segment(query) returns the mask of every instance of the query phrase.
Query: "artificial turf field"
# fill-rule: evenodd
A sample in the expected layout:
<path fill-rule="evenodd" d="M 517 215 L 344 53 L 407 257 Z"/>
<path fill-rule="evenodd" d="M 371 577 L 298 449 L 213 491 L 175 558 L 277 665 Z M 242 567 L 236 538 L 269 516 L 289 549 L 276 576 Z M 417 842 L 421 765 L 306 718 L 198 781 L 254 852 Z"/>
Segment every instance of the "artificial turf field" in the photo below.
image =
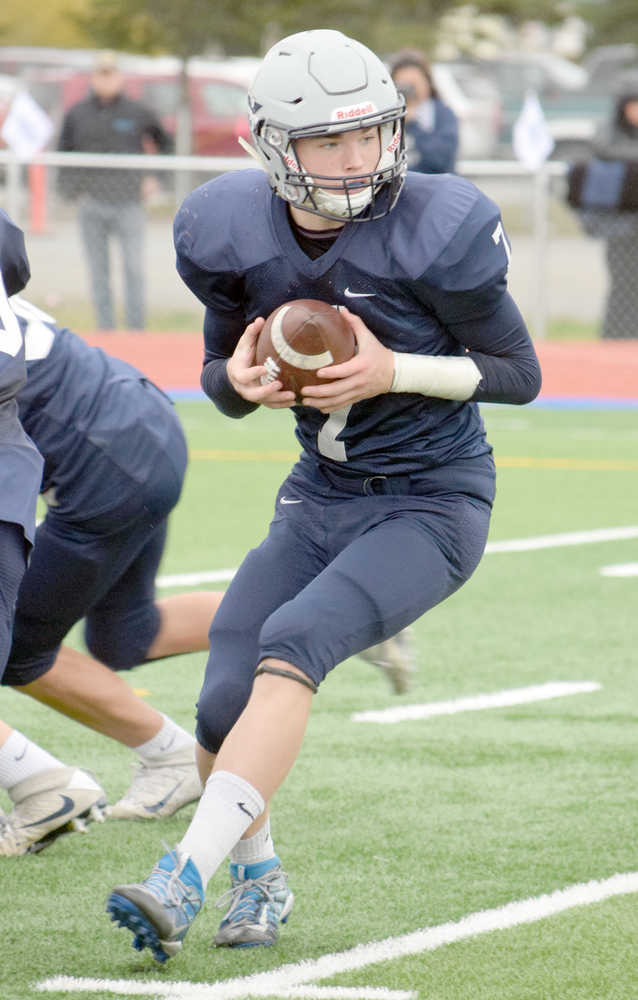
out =
<path fill-rule="evenodd" d="M 415 624 L 418 671 L 413 691 L 397 698 L 374 668 L 354 659 L 339 666 L 320 690 L 299 760 L 273 803 L 273 834 L 297 901 L 274 949 L 214 950 L 210 944 L 221 915 L 214 902 L 227 888 L 227 871 L 218 871 L 180 955 L 162 967 L 130 948 L 131 935 L 110 923 L 103 906 L 114 883 L 143 879 L 159 856 L 179 839 L 195 807 L 156 823 L 110 821 L 59 839 L 41 854 L 0 861 L 0 1000 L 136 997 L 206 998 L 309 997 L 324 1000 L 628 1000 L 638 999 L 638 679 L 636 665 L 638 574 L 638 410 L 487 407 L 482 411 L 498 465 L 498 491 L 487 554 L 468 585 Z M 223 419 L 207 401 L 179 403 L 192 454 L 183 497 L 173 517 L 161 578 L 233 568 L 266 531 L 277 486 L 297 453 L 290 414 L 265 410 L 238 422 Z M 0 715 L 61 758 L 93 769 L 113 802 L 129 786 L 131 752 L 4 688 Z M 194 654 L 138 668 L 129 679 L 151 702 L 190 729 L 206 654 Z M 569 684 L 557 697 L 504 706 L 448 705 L 445 715 L 439 703 L 542 686 L 550 682 Z M 425 717 L 391 723 L 353 721 L 355 712 L 437 704 Z M 498 544 L 525 538 L 530 546 Z"/>

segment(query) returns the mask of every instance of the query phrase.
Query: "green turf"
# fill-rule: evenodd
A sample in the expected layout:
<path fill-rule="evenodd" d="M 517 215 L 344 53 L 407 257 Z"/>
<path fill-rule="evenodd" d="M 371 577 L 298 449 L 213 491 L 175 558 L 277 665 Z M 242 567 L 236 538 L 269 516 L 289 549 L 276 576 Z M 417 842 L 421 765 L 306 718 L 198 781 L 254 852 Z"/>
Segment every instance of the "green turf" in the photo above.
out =
<path fill-rule="evenodd" d="M 273 832 L 296 896 L 295 910 L 276 947 L 236 953 L 209 947 L 220 915 L 213 903 L 228 885 L 225 871 L 218 871 L 182 953 L 164 968 L 130 949 L 130 935 L 110 925 L 103 906 L 114 883 L 144 877 L 161 852 L 181 835 L 195 807 L 156 824 L 112 821 L 61 839 L 41 855 L 0 860 L 0 997 L 4 1000 L 80 997 L 107 999 L 130 994 L 109 991 L 37 993 L 32 985 L 55 975 L 115 980 L 210 983 L 263 971 L 452 921 L 466 915 L 619 873 L 635 872 L 638 817 L 636 726 L 638 721 L 635 640 L 638 577 L 609 578 L 599 575 L 601 565 L 638 561 L 638 539 L 516 553 L 487 555 L 467 586 L 416 624 L 419 670 L 414 691 L 401 697 L 391 695 L 381 674 L 357 659 L 341 665 L 320 689 L 299 761 L 274 801 Z M 628 894 L 549 918 L 318 980 L 311 985 L 412 991 L 423 1000 L 637 1000 L 638 898 Z M 493 407 L 482 410 L 500 470 L 491 541 L 637 524 L 638 456 L 635 411 Z M 180 404 L 192 453 L 184 494 L 173 519 L 162 574 L 231 567 L 262 537 L 272 512 L 274 493 L 297 451 L 289 414 L 265 411 L 238 422 L 223 419 L 209 403 Z M 2 717 L 66 760 L 93 768 L 113 801 L 128 785 L 131 752 L 4 688 Z M 385 726 L 351 722 L 353 711 L 440 700 L 552 681 L 597 681 L 602 691 L 530 704 Z M 156 705 L 190 728 L 206 655 L 196 654 L 138 668 L 129 679 Z"/>

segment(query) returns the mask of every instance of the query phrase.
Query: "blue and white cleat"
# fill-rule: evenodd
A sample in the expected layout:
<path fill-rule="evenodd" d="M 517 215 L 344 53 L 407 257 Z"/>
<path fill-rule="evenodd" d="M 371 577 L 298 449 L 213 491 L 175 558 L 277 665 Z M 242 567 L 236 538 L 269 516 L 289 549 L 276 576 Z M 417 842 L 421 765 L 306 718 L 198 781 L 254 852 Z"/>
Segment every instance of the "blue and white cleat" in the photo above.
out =
<path fill-rule="evenodd" d="M 281 867 L 280 859 L 276 856 L 265 862 L 249 865 L 230 864 L 231 888 L 216 902 L 219 909 L 228 906 L 214 941 L 215 946 L 248 947 L 273 945 L 277 941 L 279 924 L 287 922 L 295 898 L 288 886 L 287 876 Z"/>
<path fill-rule="evenodd" d="M 157 962 L 164 963 L 181 949 L 183 940 L 203 903 L 204 895 L 201 878 L 195 865 L 188 855 L 180 854 L 176 849 L 165 854 L 153 869 L 150 876 L 142 883 L 116 886 L 107 900 L 106 910 L 119 926 L 128 928 L 135 935 L 132 945 L 138 951 L 149 948 Z"/>

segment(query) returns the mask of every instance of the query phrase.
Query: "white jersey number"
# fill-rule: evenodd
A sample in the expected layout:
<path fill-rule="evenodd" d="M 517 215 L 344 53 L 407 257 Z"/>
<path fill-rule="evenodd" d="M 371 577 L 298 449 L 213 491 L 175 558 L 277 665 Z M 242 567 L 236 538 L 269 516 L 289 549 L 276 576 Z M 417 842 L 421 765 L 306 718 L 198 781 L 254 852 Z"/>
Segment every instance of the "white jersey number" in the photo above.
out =
<path fill-rule="evenodd" d="M 319 452 L 326 457 L 336 461 L 345 462 L 347 458 L 345 444 L 337 439 L 338 434 L 345 428 L 351 406 L 330 413 L 317 436 L 317 444 Z"/>
<path fill-rule="evenodd" d="M 492 239 L 497 246 L 501 241 L 507 258 L 508 268 L 511 261 L 511 248 L 505 234 L 502 222 L 500 220 L 492 234 Z"/>
<path fill-rule="evenodd" d="M 55 324 L 55 319 L 26 300 L 16 295 L 11 298 L 11 306 L 16 314 L 26 320 L 28 324 L 25 334 L 25 357 L 27 361 L 39 360 L 48 356 L 55 339 L 55 333 L 48 324 Z"/>
<path fill-rule="evenodd" d="M 0 275 L 0 352 L 8 355 L 14 358 L 19 352 L 23 344 L 22 336 L 17 318 L 10 305 L 5 289 L 1 274 Z"/>

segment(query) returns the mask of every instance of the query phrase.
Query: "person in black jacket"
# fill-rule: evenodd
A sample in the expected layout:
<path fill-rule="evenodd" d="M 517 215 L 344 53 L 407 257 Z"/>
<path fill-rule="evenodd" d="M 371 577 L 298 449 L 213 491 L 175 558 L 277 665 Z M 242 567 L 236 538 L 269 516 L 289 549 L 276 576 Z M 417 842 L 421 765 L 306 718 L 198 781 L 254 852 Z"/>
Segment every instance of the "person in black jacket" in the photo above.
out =
<path fill-rule="evenodd" d="M 455 171 L 459 140 L 458 120 L 453 110 L 440 99 L 428 62 L 420 52 L 413 50 L 401 50 L 392 61 L 392 78 L 397 88 L 404 96 L 406 103 L 406 113 L 404 125 L 405 143 L 409 169 L 417 172 L 428 173 L 446 173 Z"/>
<path fill-rule="evenodd" d="M 145 325 L 145 277 L 143 264 L 145 221 L 144 202 L 157 187 L 157 178 L 137 170 L 87 167 L 61 169 L 60 188 L 63 195 L 78 199 L 80 232 L 88 263 L 91 290 L 98 328 L 104 330 L 114 329 L 115 321 L 110 275 L 109 239 L 113 236 L 119 240 L 123 260 L 125 299 L 125 322 L 128 329 L 142 330 Z M 59 151 L 72 152 L 139 154 L 146 152 L 170 152 L 172 141 L 151 109 L 141 103 L 130 99 L 123 92 L 123 77 L 113 52 L 102 52 L 97 57 L 91 78 L 91 92 L 87 98 L 72 106 L 64 117 L 58 145 Z"/>
<path fill-rule="evenodd" d="M 609 278 L 609 286 L 601 334 L 603 339 L 632 339 L 638 337 L 636 318 L 638 311 L 638 255 L 636 250 L 638 237 L 638 211 L 627 208 L 627 202 L 635 205 L 638 170 L 638 79 L 634 76 L 625 78 L 615 104 L 612 119 L 599 128 L 592 143 L 592 153 L 599 160 L 615 164 L 624 177 L 623 190 L 625 205 L 621 204 L 617 211 L 605 213 L 606 258 Z"/>

